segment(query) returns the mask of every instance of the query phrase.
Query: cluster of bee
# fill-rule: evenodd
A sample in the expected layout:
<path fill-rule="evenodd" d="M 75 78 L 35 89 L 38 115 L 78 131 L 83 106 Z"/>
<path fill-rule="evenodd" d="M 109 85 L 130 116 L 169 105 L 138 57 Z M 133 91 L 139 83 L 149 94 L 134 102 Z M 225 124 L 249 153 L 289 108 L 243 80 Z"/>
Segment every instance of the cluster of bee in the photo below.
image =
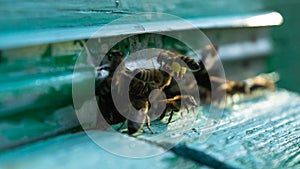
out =
<path fill-rule="evenodd" d="M 162 50 L 158 55 L 156 60 L 160 67 L 158 69 L 154 68 L 137 68 L 133 70 L 128 69 L 123 61 L 126 58 L 125 53 L 119 50 L 113 50 L 109 52 L 110 64 L 108 70 L 108 76 L 103 79 L 100 83 L 96 85 L 95 93 L 97 97 L 98 106 L 103 117 L 109 125 L 122 123 L 119 129 L 123 128 L 125 123 L 127 126 L 128 134 L 132 135 L 141 131 L 144 132 L 143 128 L 145 123 L 151 134 L 153 132 L 150 126 L 151 119 L 162 119 L 169 115 L 167 123 L 171 122 L 174 112 L 179 112 L 192 110 L 199 105 L 211 102 L 212 82 L 217 86 L 216 91 L 220 93 L 226 93 L 230 95 L 237 93 L 242 93 L 247 94 L 259 88 L 265 88 L 274 89 L 274 82 L 265 78 L 254 78 L 250 86 L 248 82 L 238 82 L 226 80 L 218 77 L 209 76 L 208 71 L 213 67 L 213 63 L 204 63 L 207 61 L 214 62 L 217 57 L 215 46 L 208 46 L 202 53 L 202 60 L 197 61 L 191 57 L 167 50 Z M 137 112 L 129 108 L 128 104 L 124 104 L 117 108 L 115 102 L 122 102 L 122 100 L 113 99 L 112 92 L 112 87 L 116 90 L 118 95 L 129 95 L 130 102 L 132 106 Z M 165 93 L 165 98 L 155 95 L 151 98 L 150 93 L 155 90 Z M 158 107 L 161 103 L 165 105 L 161 114 L 156 113 L 154 107 Z M 194 83 L 185 80 L 181 80 L 184 76 L 186 80 L 192 77 L 196 80 Z M 184 86 L 184 89 L 190 91 L 183 94 L 179 86 Z M 129 89 L 126 89 L 126 85 L 123 85 L 125 81 L 130 81 Z M 225 99 L 225 94 L 218 95 L 219 100 Z M 194 92 L 196 87 L 197 93 Z"/>

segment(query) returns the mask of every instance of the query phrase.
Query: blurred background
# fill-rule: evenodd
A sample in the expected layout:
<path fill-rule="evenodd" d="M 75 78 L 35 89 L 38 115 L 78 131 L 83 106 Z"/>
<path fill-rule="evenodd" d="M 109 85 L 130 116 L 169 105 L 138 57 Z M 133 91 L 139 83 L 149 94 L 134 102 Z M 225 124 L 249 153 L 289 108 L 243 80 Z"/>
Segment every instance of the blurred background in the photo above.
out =
<path fill-rule="evenodd" d="M 281 26 L 277 27 L 271 28 L 271 35 L 274 42 L 274 50 L 271 57 L 268 61 L 268 65 L 271 70 L 276 70 L 280 73 L 281 79 L 278 84 L 279 86 L 293 91 L 300 92 L 300 79 L 297 75 L 297 72 L 300 72 L 300 65 L 299 67 L 300 60 L 298 47 L 300 43 L 298 32 L 300 27 L 298 15 L 299 15 L 299 10 L 300 2 L 293 0 L 289 0 L 285 1 L 275 1 L 269 2 L 271 1 L 266 2 L 266 8 L 271 10 L 275 10 L 281 13 L 284 18 L 284 22 Z"/>

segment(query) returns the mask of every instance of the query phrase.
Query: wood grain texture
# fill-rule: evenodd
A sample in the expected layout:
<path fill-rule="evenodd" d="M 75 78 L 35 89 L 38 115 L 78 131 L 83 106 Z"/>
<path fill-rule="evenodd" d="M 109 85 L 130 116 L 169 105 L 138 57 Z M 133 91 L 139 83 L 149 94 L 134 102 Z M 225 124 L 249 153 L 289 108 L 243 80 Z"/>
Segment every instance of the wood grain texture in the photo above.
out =
<path fill-rule="evenodd" d="M 0 139 L 1 143 L 0 147 L 0 151 L 11 149 L 34 142 L 52 137 L 72 131 L 73 128 L 77 130 L 80 124 L 79 123 L 73 108 L 70 106 L 65 106 L 67 107 L 59 108 L 56 110 L 41 110 L 39 114 L 35 114 L 34 117 L 29 115 L 17 116 L 17 115 L 12 118 L 4 120 L 0 120 Z"/>
<path fill-rule="evenodd" d="M 94 141 L 105 138 L 110 141 L 114 148 L 126 151 L 130 153 L 130 149 L 136 151 L 134 147 L 139 147 L 141 152 L 165 153 L 161 154 L 158 156 L 141 159 L 137 158 L 128 158 L 119 156 L 103 149 L 92 141 L 85 133 L 69 134 L 37 143 L 18 149 L 0 153 L 0 168 L 13 168 L 32 169 L 36 168 L 43 169 L 50 169 L 54 168 L 63 169 L 101 168 L 110 169 L 115 169 L 119 168 L 126 169 L 131 169 L 135 168 L 144 169 L 154 169 L 158 168 L 163 169 L 168 169 L 172 168 L 177 169 L 187 168 L 191 169 L 204 168 L 208 168 L 200 165 L 189 160 L 186 160 L 162 149 L 162 148 L 131 138 L 127 136 L 112 135 L 106 132 L 93 131 L 89 133 L 96 139 Z"/>
<path fill-rule="evenodd" d="M 212 135 L 204 142 L 200 140 L 202 134 L 205 129 L 203 126 L 204 120 L 195 120 L 193 129 L 185 131 L 176 126 L 179 138 L 182 134 L 186 136 L 180 144 L 171 150 L 179 155 L 207 165 L 214 168 L 217 162 L 219 164 L 218 168 L 299 168 L 300 155 L 299 150 L 300 137 L 299 133 L 300 125 L 299 117 L 300 109 L 300 97 L 296 94 L 284 90 L 280 90 L 273 93 L 269 93 L 261 97 L 244 101 L 226 109 L 223 114 L 222 120 Z M 159 145 L 165 147 L 166 140 L 173 140 L 177 138 L 173 134 L 171 138 L 153 139 L 142 136 L 142 138 Z M 203 109 L 204 113 L 208 110 Z M 186 152 L 194 152 L 192 154 Z M 167 130 L 166 132 L 172 132 Z"/>
<path fill-rule="evenodd" d="M 300 104 L 300 96 L 282 89 L 275 92 L 267 92 L 263 96 L 254 98 L 249 98 L 236 104 L 232 107 L 228 107 L 223 114 L 222 120 L 215 132 L 205 141 L 200 141 L 202 131 L 205 129 L 203 125 L 204 120 L 203 115 L 208 112 L 206 108 L 200 113 L 191 130 L 183 130 L 182 124 L 178 123 L 178 119 L 173 122 L 167 127 L 160 122 L 152 124 L 153 129 L 157 133 L 175 131 L 178 135 L 170 135 L 163 140 L 158 138 L 153 139 L 154 135 L 145 133 L 138 137 L 140 141 L 132 137 L 122 136 L 109 132 L 89 131 L 93 138 L 119 150 L 125 149 L 127 153 L 136 153 L 133 147 L 129 146 L 134 143 L 135 147 L 143 146 L 139 153 L 153 153 L 163 151 L 163 148 L 181 135 L 185 136 L 183 140 L 170 150 L 175 156 L 168 152 L 156 157 L 137 160 L 131 160 L 113 155 L 96 146 L 84 133 L 70 134 L 61 136 L 16 149 L 0 153 L 0 167 L 8 168 L 6 167 L 38 168 L 42 167 L 70 168 L 88 166 L 104 165 L 111 168 L 120 168 L 112 163 L 107 163 L 107 161 L 116 161 L 125 168 L 135 166 L 151 168 L 195 168 L 204 166 L 215 168 L 299 168 L 299 146 L 300 138 L 299 134 L 300 124 L 299 120 Z M 128 151 L 128 146 L 132 148 L 132 152 Z"/>
<path fill-rule="evenodd" d="M 261 12 L 231 15 L 203 17 L 199 16 L 196 18 L 191 18 L 184 20 L 175 16 L 167 14 L 157 14 L 153 13 L 132 15 L 123 18 L 119 20 L 112 20 L 106 24 L 102 24 L 94 26 L 56 28 L 52 28 L 32 30 L 26 30 L 11 32 L 0 32 L 0 49 L 7 49 L 28 46 L 69 41 L 74 40 L 94 38 L 99 38 L 112 37 L 122 35 L 126 35 L 146 33 L 151 33 L 175 31 L 181 31 L 201 28 L 202 29 L 240 28 L 276 26 L 282 24 L 282 16 L 276 12 L 269 11 L 265 12 Z"/>
<path fill-rule="evenodd" d="M 146 0 L 142 1 L 136 0 L 131 0 L 127 1 L 123 0 L 119 0 L 119 5 L 116 5 L 115 0 L 92 0 L 88 1 L 84 0 L 68 0 L 55 2 L 48 0 L 43 1 L 29 0 L 16 0 L 12 1 L 8 0 L 1 0 L 0 5 L 0 9 L 1 13 L 0 18 L 0 31 L 11 32 L 33 30 L 51 28 L 82 27 L 100 25 L 106 24 L 113 20 L 129 14 L 144 12 L 160 12 L 169 13 L 184 18 L 188 18 L 200 16 L 220 15 L 224 14 L 245 13 L 263 10 L 263 3 L 258 0 L 241 3 L 237 0 L 232 0 L 225 2 L 213 2 L 208 0 L 202 1 L 198 1 L 188 0 L 184 1 L 180 0 L 175 0 L 171 2 L 167 1 L 153 0 Z"/>
<path fill-rule="evenodd" d="M 134 14 L 140 14 L 144 12 L 151 12 L 153 15 L 155 12 L 167 14 L 187 20 L 197 27 L 205 29 L 220 28 L 270 26 L 281 24 L 281 15 L 276 13 L 268 19 L 262 16 L 271 12 L 264 10 L 264 5 L 261 1 L 257 0 L 249 2 L 240 3 L 236 0 L 230 0 L 225 3 L 221 2 L 212 2 L 208 0 L 200 1 L 186 0 L 188 1 L 177 0 L 170 2 L 162 2 L 158 0 L 152 1 L 147 0 L 143 1 L 132 0 L 128 1 L 118 1 L 118 3 L 114 0 L 95 0 L 87 1 L 83 0 L 75 1 L 73 0 L 54 2 L 48 0 L 44 1 L 25 0 L 27 1 L 16 0 L 14 1 L 2 0 L 0 3 L 0 49 L 12 48 L 43 44 L 90 38 L 90 36 L 102 27 L 120 18 Z M 151 24 L 145 24 L 150 17 L 139 20 L 138 24 L 142 24 L 145 28 L 143 33 L 161 31 L 180 30 L 187 29 L 185 24 L 179 24 L 175 22 L 170 22 L 171 19 L 164 17 L 160 19 L 154 19 L 154 21 L 162 21 Z M 139 30 L 135 30 L 136 23 L 131 20 L 124 20 L 116 28 L 112 28 L 108 31 L 104 31 L 97 37 L 115 36 L 121 34 L 132 34 L 142 32 Z M 254 19 L 259 21 L 253 23 Z"/>

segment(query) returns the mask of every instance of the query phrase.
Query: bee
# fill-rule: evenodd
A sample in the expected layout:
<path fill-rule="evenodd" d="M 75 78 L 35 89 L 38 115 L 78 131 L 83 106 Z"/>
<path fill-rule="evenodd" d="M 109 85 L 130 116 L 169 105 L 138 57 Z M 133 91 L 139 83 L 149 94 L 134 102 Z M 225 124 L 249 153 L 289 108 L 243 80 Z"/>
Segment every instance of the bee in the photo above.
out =
<path fill-rule="evenodd" d="M 106 120 L 108 124 L 117 124 L 125 121 L 127 119 L 121 115 L 115 106 L 111 93 L 112 79 L 113 74 L 118 66 L 121 64 L 123 59 L 125 55 L 123 52 L 117 51 L 112 51 L 110 52 L 111 62 L 109 69 L 108 67 L 109 73 L 109 75 L 100 83 L 96 84 L 95 90 L 95 94 L 97 97 L 98 106 L 102 114 L 104 119 Z M 119 74 L 117 82 L 121 83 L 123 75 Z M 100 119 L 96 119 L 98 120 L 97 124 L 102 122 L 99 122 Z M 125 69 L 124 65 L 120 65 Z"/>
<path fill-rule="evenodd" d="M 221 78 L 213 75 L 209 76 L 208 71 L 213 69 L 215 65 L 217 58 L 217 53 L 218 47 L 215 45 L 206 46 L 202 52 L 202 60 L 199 61 L 199 65 L 202 65 L 203 69 L 199 71 L 193 72 L 198 86 L 200 97 L 202 103 L 207 103 L 213 101 L 219 102 L 225 99 L 225 94 L 231 96 L 237 94 L 243 94 L 247 95 L 258 89 L 275 89 L 275 83 L 278 79 L 276 77 L 276 73 L 272 73 L 269 75 L 259 76 L 241 81 L 233 81 Z M 217 97 L 213 100 L 211 100 L 212 88 L 212 84 L 217 87 L 216 92 Z"/>
<path fill-rule="evenodd" d="M 170 70 L 175 72 L 176 77 L 182 78 L 182 76 L 186 73 L 187 69 L 187 67 L 185 66 L 188 66 L 189 70 L 194 71 L 198 71 L 202 69 L 202 68 L 199 63 L 192 58 L 188 56 L 182 55 L 178 53 L 167 50 L 163 50 L 158 54 L 157 61 L 161 66 L 162 69 L 165 70 Z M 180 63 L 184 62 L 186 65 L 183 65 Z"/>
<path fill-rule="evenodd" d="M 219 86 L 220 82 L 217 82 L 217 84 L 213 81 L 212 81 L 208 72 L 213 69 L 214 66 L 216 61 L 218 58 L 217 51 L 218 47 L 215 45 L 209 45 L 205 46 L 201 53 L 201 60 L 197 61 L 201 68 L 200 70 L 192 72 L 196 80 L 197 84 L 197 86 L 200 98 L 202 104 L 207 104 L 211 102 L 212 86 L 212 82 L 215 85 Z"/>
<path fill-rule="evenodd" d="M 192 108 L 192 110 L 195 114 L 195 112 L 194 108 L 198 105 L 196 101 L 193 96 L 189 95 L 179 95 L 165 100 L 162 100 L 166 102 L 166 108 L 162 114 L 161 115 L 159 119 L 161 120 L 168 114 L 170 114 L 167 124 L 168 124 L 171 122 L 174 112 L 180 112 L 181 110 L 180 108 L 183 106 L 187 111 L 188 114 L 189 112 L 189 108 Z M 181 115 L 182 117 L 182 113 L 181 111 Z"/>
<path fill-rule="evenodd" d="M 254 91 L 267 89 L 270 90 L 274 90 L 275 88 L 275 83 L 278 79 L 276 73 L 271 73 L 269 74 L 265 74 L 250 78 L 247 79 L 242 81 L 233 81 L 222 79 L 213 76 L 212 75 L 211 80 L 215 82 L 219 82 L 220 84 L 216 91 L 217 93 L 217 101 L 224 100 L 224 95 L 225 93 L 230 96 L 236 95 L 237 94 L 242 95 L 240 94 L 248 95 L 252 94 Z"/>
<path fill-rule="evenodd" d="M 102 81 L 105 81 L 101 83 L 96 85 L 96 96 L 110 94 L 111 90 L 112 86 L 113 87 L 117 88 L 118 94 L 120 94 L 122 83 L 128 78 L 129 78 L 128 74 L 130 74 L 130 70 L 125 67 L 125 63 L 123 61 L 125 54 L 121 51 L 118 50 L 114 50 L 110 52 L 108 57 L 110 58 L 111 62 L 109 67 L 101 67 L 96 71 L 107 70 L 108 70 L 108 76 Z M 112 78 L 115 77 L 115 82 L 116 83 L 112 84 Z M 118 71 L 116 71 L 117 69 L 118 67 Z"/>
<path fill-rule="evenodd" d="M 140 68 L 133 70 L 134 77 L 131 82 L 130 87 L 130 91 L 131 98 L 135 98 L 137 94 L 138 95 L 144 94 L 144 98 L 148 98 L 151 91 L 157 89 L 164 92 L 169 99 L 165 100 L 160 100 L 159 96 L 153 96 L 152 98 L 151 107 L 161 107 L 158 105 L 164 102 L 166 106 L 163 113 L 160 115 L 155 112 L 148 112 L 147 118 L 151 117 L 153 118 L 160 117 L 161 120 L 166 114 L 170 114 L 169 123 L 171 120 L 174 112 L 179 112 L 181 103 L 189 112 L 189 107 L 194 107 L 198 105 L 193 96 L 187 95 L 179 96 L 180 92 L 171 92 L 170 88 L 172 88 L 178 84 L 175 81 L 173 72 L 177 73 L 177 76 L 183 76 L 186 72 L 186 67 L 179 65 L 180 61 L 186 63 L 192 71 L 197 71 L 201 69 L 198 63 L 193 59 L 187 56 L 177 54 L 177 53 L 165 50 L 160 52 L 157 59 L 158 63 L 160 64 L 162 69 L 150 69 Z M 149 120 L 147 120 L 147 124 L 151 124 Z M 167 73 L 166 71 L 170 72 L 172 73 Z"/>
<path fill-rule="evenodd" d="M 220 102 L 223 100 L 225 100 L 226 94 L 229 96 L 232 96 L 236 94 L 249 94 L 250 92 L 249 88 L 248 88 L 246 83 L 242 81 L 241 82 L 233 81 L 228 80 L 220 78 L 213 76 L 210 77 L 210 78 L 213 83 L 218 83 L 218 86 L 216 90 L 216 94 L 217 96 L 215 100 L 213 101 Z"/>
<path fill-rule="evenodd" d="M 143 129 L 144 124 L 146 123 L 148 129 L 152 134 L 153 132 L 150 126 L 150 115 L 153 116 L 149 111 L 149 107 L 155 105 L 150 105 L 149 96 L 151 91 L 157 89 L 163 91 L 166 86 L 170 85 L 172 78 L 172 76 L 161 70 L 153 69 L 138 68 L 133 70 L 132 77 L 133 75 L 129 88 L 129 94 L 130 100 L 134 108 L 138 110 L 138 114 L 131 115 L 131 119 L 135 120 L 127 120 L 128 130 L 128 134 L 132 135 Z M 160 97 L 155 95 L 152 98 L 154 101 Z"/>
<path fill-rule="evenodd" d="M 130 93 L 135 93 L 140 94 L 142 93 L 146 95 L 149 95 L 152 90 L 156 89 L 163 90 L 165 87 L 170 85 L 172 78 L 172 76 L 165 72 L 161 70 L 157 69 L 152 69 L 138 68 L 133 71 L 134 78 L 132 80 L 130 86 Z"/>
<path fill-rule="evenodd" d="M 148 98 L 149 95 L 152 90 L 155 89 L 163 90 L 165 86 L 167 86 L 170 84 L 172 77 L 162 70 L 152 69 L 137 68 L 132 71 L 126 68 L 123 61 L 125 54 L 120 51 L 111 51 L 109 56 L 111 56 L 111 62 L 110 67 L 106 68 L 109 72 L 109 75 L 100 83 L 96 86 L 96 90 L 95 92 L 98 97 L 98 105 L 103 117 L 110 125 L 122 123 L 120 127 L 116 130 L 121 130 L 127 121 L 128 134 L 133 135 L 138 132 L 142 129 L 145 123 L 152 134 L 153 132 L 150 127 L 150 118 L 148 112 L 150 105 Z M 114 101 L 112 97 L 111 91 L 113 87 L 118 88 L 118 94 L 123 95 L 128 93 L 123 93 L 127 91 L 123 87 L 123 83 L 127 80 L 132 80 L 129 86 L 129 96 L 132 106 L 137 110 L 137 113 L 133 114 L 128 105 L 123 105 L 120 113 L 115 106 Z M 112 79 L 114 75 L 116 78 L 115 84 L 112 84 Z M 130 116 L 128 119 L 122 115 L 122 113 Z"/>
<path fill-rule="evenodd" d="M 245 82 L 239 82 L 226 80 L 226 82 L 221 85 L 217 88 L 217 92 L 225 91 L 226 93 L 226 94 L 230 95 L 239 94 L 250 94 L 250 90 L 247 86 Z"/>
<path fill-rule="evenodd" d="M 276 88 L 275 81 L 276 83 L 279 79 L 279 77 L 278 73 L 274 72 L 267 74 L 262 74 L 257 76 L 253 78 L 246 79 L 245 82 L 248 86 L 250 94 L 251 93 L 257 90 L 261 89 L 265 89 L 274 90 Z"/>

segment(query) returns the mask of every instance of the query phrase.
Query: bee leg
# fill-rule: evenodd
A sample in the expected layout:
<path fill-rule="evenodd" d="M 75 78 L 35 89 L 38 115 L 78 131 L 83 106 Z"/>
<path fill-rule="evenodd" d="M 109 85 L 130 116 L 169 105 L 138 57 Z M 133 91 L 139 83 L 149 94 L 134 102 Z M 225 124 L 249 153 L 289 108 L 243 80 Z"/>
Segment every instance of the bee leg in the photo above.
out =
<path fill-rule="evenodd" d="M 184 106 L 185 110 L 186 108 L 187 114 L 189 114 L 189 109 L 187 105 L 185 103 Z M 183 111 L 181 111 L 180 113 L 182 120 L 184 118 L 183 113 Z"/>
<path fill-rule="evenodd" d="M 160 86 L 160 90 L 162 90 L 166 87 L 170 85 L 172 80 L 172 76 L 169 76 L 168 79 L 165 84 L 161 87 Z"/>
<path fill-rule="evenodd" d="M 184 105 L 187 111 L 187 115 L 189 113 L 189 109 L 187 105 L 186 104 Z"/>
<path fill-rule="evenodd" d="M 151 134 L 155 134 L 154 133 L 151 128 L 150 125 L 150 118 L 147 114 L 146 118 L 147 122 L 147 127 Z"/>
<path fill-rule="evenodd" d="M 170 114 L 170 116 L 167 123 L 168 125 L 170 123 L 174 113 L 173 109 Z"/>
<path fill-rule="evenodd" d="M 195 112 L 195 108 L 193 106 L 192 108 L 193 114 L 197 114 Z"/>
<path fill-rule="evenodd" d="M 160 115 L 159 119 L 161 120 L 165 117 L 166 113 L 166 108 L 163 113 Z"/>
<path fill-rule="evenodd" d="M 116 130 L 119 131 L 124 127 L 126 121 L 122 122 L 121 126 Z"/>

